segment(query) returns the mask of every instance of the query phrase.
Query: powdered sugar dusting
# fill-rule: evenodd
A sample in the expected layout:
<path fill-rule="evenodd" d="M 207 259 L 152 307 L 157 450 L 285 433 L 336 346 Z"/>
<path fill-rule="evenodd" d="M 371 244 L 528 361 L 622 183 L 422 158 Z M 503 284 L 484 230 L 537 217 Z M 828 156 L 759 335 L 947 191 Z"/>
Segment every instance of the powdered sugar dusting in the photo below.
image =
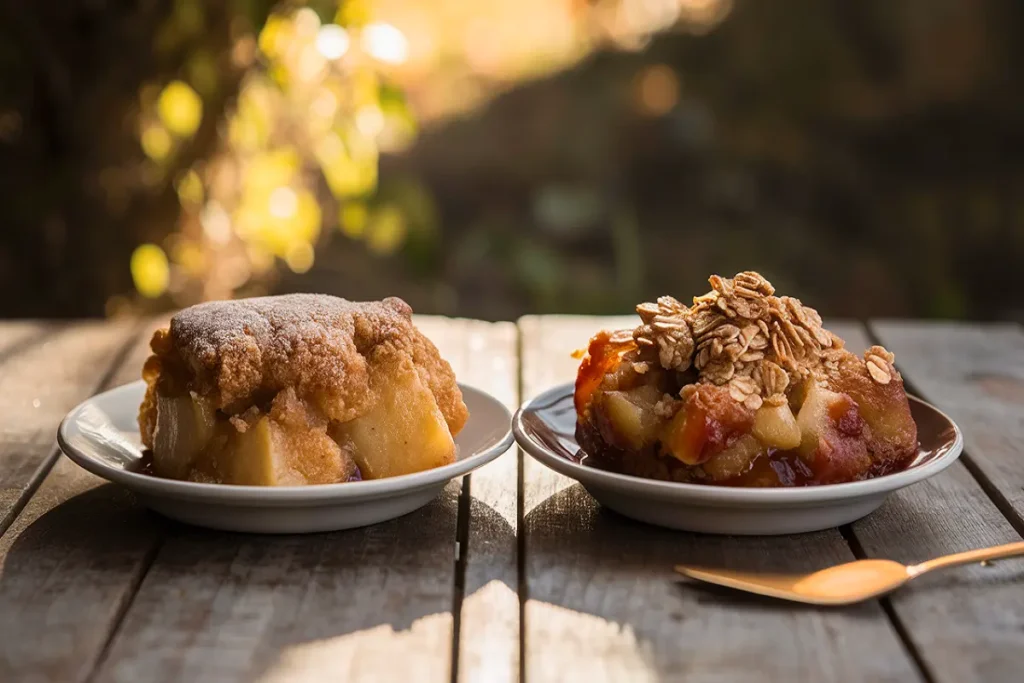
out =
<path fill-rule="evenodd" d="M 214 399 L 218 408 L 230 414 L 238 414 L 255 404 L 266 403 L 284 389 L 293 388 L 297 396 L 314 405 L 330 420 L 346 421 L 359 415 L 368 406 L 369 373 L 389 371 L 380 365 L 411 357 L 430 388 L 453 433 L 460 430 L 468 415 L 450 365 L 440 357 L 436 348 L 412 323 L 412 308 L 398 297 L 375 302 L 353 302 L 327 295 L 294 294 L 281 296 L 205 303 L 185 309 L 172 317 L 169 331 L 158 331 L 152 342 L 155 357 L 166 374 L 177 374 L 190 390 Z"/>

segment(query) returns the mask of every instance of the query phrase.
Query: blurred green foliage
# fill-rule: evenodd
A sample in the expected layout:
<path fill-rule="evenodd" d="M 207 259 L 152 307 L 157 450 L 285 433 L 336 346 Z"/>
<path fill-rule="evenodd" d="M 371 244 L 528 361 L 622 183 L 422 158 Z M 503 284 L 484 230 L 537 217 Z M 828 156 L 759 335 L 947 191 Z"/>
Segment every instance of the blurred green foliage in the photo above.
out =
<path fill-rule="evenodd" d="M 491 0 L 460 8 L 447 1 L 434 8 L 446 30 L 466 30 L 467 41 L 425 22 L 415 2 L 355 0 L 9 4 L 0 9 L 0 199 L 6 216 L 0 237 L 0 315 L 75 316 L 168 308 L 206 299 L 290 290 L 324 291 L 352 298 L 405 297 L 418 311 L 507 319 L 527 312 L 624 312 L 641 298 L 705 291 L 707 274 L 757 269 L 828 316 L 938 316 L 1024 319 L 1016 269 L 1024 262 L 1024 95 L 1016 83 L 1024 65 L 1024 6 L 1011 0 L 680 2 L 669 17 L 676 27 L 653 35 L 623 29 L 621 12 L 632 0 L 527 4 L 520 25 L 508 14 L 516 4 Z M 403 33 L 377 16 L 381 7 L 421 28 L 408 45 Z M 434 45 L 439 56 L 417 67 L 418 39 Z M 647 32 L 668 27 L 663 16 L 650 18 Z M 566 21 L 566 36 L 547 28 Z"/>

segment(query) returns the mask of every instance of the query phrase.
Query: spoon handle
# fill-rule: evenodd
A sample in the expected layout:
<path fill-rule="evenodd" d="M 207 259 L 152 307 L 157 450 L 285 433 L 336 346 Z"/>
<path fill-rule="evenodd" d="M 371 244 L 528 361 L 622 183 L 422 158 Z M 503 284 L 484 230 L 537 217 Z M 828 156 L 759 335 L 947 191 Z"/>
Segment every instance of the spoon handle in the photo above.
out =
<path fill-rule="evenodd" d="M 908 567 L 908 573 L 912 576 L 917 576 L 933 570 L 957 566 L 995 559 L 1024 555 L 1024 542 L 1017 542 L 1009 544 L 973 550 L 941 557 Z"/>

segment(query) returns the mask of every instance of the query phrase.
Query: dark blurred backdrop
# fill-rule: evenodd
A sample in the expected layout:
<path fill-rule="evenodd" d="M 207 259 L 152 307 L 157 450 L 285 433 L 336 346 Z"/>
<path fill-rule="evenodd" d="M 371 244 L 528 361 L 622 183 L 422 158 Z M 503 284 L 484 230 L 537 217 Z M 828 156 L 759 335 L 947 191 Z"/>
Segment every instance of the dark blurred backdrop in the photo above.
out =
<path fill-rule="evenodd" d="M 321 291 L 358 299 L 400 295 L 422 312 L 505 320 L 529 312 L 612 313 L 663 292 L 685 298 L 705 291 L 708 273 L 754 269 L 830 317 L 902 316 L 1024 320 L 1019 280 L 1024 256 L 1024 4 L 1015 0 L 540 0 L 295 2 L 168 0 L 69 0 L 0 4 L 0 316 L 91 316 L 162 310 L 212 298 L 290 291 Z"/>

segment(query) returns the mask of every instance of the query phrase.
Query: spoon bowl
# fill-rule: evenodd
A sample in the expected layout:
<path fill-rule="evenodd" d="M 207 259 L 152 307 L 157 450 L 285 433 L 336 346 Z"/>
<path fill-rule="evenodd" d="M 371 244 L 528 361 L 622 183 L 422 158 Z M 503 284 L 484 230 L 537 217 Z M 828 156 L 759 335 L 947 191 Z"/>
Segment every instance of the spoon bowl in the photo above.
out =
<path fill-rule="evenodd" d="M 820 605 L 838 605 L 849 604 L 880 596 L 898 588 L 912 578 L 906 566 L 890 560 L 872 559 L 851 562 L 804 575 L 764 574 L 681 566 L 675 567 L 678 572 L 690 578 L 747 592 L 788 600 Z"/>
<path fill-rule="evenodd" d="M 802 603 L 831 606 L 852 604 L 887 594 L 915 578 L 932 570 L 1001 558 L 1024 555 L 1024 541 L 1000 546 L 969 551 L 937 558 L 917 565 L 907 566 L 894 561 L 882 559 L 862 559 L 806 574 L 767 574 L 679 565 L 674 569 L 684 576 L 709 583 L 747 592 Z"/>

